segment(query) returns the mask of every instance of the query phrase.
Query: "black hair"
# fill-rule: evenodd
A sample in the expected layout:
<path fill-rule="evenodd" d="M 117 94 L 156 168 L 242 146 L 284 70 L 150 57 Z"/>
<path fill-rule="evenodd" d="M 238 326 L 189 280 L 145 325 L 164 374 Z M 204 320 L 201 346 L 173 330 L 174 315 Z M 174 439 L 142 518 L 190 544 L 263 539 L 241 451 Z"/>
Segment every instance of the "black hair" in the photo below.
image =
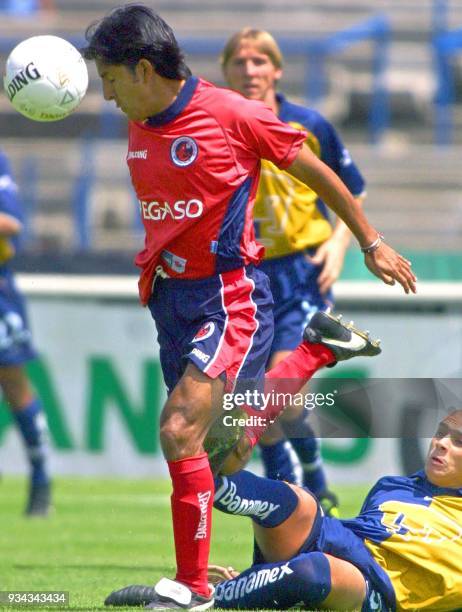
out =
<path fill-rule="evenodd" d="M 102 19 L 91 24 L 84 33 L 88 45 L 81 50 L 84 57 L 89 60 L 99 59 L 105 63 L 113 65 L 122 64 L 133 68 L 142 58 L 149 60 L 158 74 L 163 77 L 171 79 L 183 79 L 189 77 L 191 73 L 185 62 L 184 56 L 171 28 L 163 19 L 147 6 L 140 4 L 130 4 L 114 9 Z"/>

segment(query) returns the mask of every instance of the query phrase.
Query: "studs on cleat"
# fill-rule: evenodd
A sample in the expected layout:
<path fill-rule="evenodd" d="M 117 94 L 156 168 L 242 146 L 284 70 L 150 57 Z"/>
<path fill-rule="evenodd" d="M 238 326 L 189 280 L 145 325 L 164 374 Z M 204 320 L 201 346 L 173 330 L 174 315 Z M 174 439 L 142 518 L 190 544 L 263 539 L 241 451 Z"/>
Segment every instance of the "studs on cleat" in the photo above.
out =
<path fill-rule="evenodd" d="M 363 331 L 355 327 L 352 320 L 348 324 L 341 322 L 341 315 L 334 316 L 321 311 L 314 314 L 304 332 L 304 340 L 310 343 L 321 343 L 328 347 L 332 352 L 336 358 L 336 362 L 346 360 L 358 356 L 367 356 L 372 357 L 382 353 L 378 343 L 370 337 L 370 332 Z M 335 365 L 335 363 L 328 366 Z"/>

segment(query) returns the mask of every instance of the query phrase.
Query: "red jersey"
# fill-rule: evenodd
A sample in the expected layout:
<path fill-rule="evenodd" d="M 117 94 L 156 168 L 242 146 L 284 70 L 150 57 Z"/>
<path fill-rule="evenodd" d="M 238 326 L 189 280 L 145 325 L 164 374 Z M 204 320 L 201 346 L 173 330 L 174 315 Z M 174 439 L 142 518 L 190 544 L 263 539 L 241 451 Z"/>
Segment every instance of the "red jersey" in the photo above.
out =
<path fill-rule="evenodd" d="M 281 168 L 286 168 L 293 162 L 307 135 L 280 121 L 269 108 L 260 102 L 248 100 L 236 92 L 216 87 L 201 79 L 190 76 L 173 103 L 165 110 L 142 123 L 130 122 L 127 160 L 133 185 L 140 205 L 140 213 L 146 232 L 145 247 L 137 256 L 135 262 L 141 269 L 139 285 L 142 304 L 149 302 L 156 268 L 160 265 L 168 276 L 187 279 L 203 278 L 261 261 L 264 249 L 255 239 L 253 225 L 253 206 L 259 179 L 260 159 L 268 159 Z"/>

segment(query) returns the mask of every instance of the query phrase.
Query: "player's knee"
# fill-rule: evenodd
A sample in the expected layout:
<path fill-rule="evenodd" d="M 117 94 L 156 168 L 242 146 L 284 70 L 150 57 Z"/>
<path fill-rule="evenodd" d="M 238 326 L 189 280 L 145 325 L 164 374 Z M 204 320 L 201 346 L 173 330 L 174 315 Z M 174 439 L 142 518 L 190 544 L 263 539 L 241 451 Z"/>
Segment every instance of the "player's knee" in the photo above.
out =
<path fill-rule="evenodd" d="M 200 420 L 196 420 L 192 414 L 188 414 L 185 410 L 180 407 L 176 410 L 171 406 L 169 411 L 162 415 L 160 427 L 160 440 L 162 448 L 167 459 L 172 460 L 179 459 L 196 454 L 200 448 L 205 435 L 204 426 L 202 426 Z"/>
<path fill-rule="evenodd" d="M 295 512 L 297 519 L 301 522 L 308 523 L 306 522 L 312 523 L 316 517 L 318 510 L 318 503 L 314 495 L 306 489 L 291 483 L 286 483 L 295 493 L 298 499 L 298 503 Z"/>
<path fill-rule="evenodd" d="M 296 583 L 299 589 L 300 601 L 312 606 L 322 603 L 330 593 L 332 586 L 330 566 L 327 558 L 322 552 L 311 552 L 301 554 L 290 561 L 289 566 L 295 575 Z"/>

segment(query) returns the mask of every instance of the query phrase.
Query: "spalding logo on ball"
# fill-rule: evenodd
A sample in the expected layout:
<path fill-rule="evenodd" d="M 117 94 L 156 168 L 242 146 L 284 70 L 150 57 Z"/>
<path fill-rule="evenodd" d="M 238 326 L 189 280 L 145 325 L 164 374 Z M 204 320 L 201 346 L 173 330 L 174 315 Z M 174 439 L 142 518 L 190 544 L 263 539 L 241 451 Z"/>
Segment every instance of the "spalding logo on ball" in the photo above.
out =
<path fill-rule="evenodd" d="M 7 59 L 4 78 L 4 88 L 11 103 L 16 110 L 30 119 L 43 122 L 61 120 L 74 111 L 85 95 L 88 85 L 88 71 L 84 60 L 76 48 L 66 40 L 55 36 L 45 35 L 30 38 L 17 45 Z"/>

